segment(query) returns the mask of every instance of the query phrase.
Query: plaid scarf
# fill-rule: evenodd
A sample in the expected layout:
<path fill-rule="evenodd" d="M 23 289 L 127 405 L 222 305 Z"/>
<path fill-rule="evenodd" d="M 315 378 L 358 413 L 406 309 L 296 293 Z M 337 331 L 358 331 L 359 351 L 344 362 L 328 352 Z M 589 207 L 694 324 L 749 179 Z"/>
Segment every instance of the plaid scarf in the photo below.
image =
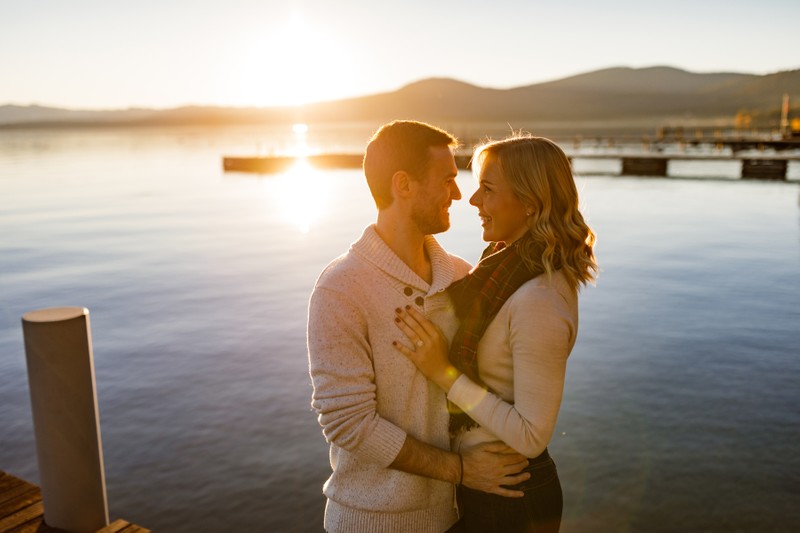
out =
<path fill-rule="evenodd" d="M 518 253 L 517 246 L 530 237 L 526 235 L 507 248 L 504 243 L 493 243 L 485 249 L 477 266 L 465 277 L 449 286 L 447 290 L 454 304 L 456 314 L 460 320 L 460 325 L 451 345 L 449 355 L 450 362 L 474 382 L 492 391 L 479 377 L 477 355 L 478 344 L 488 326 L 505 302 L 522 284 L 544 272 L 542 267 L 532 270 L 528 267 Z M 474 427 L 478 424 L 451 402 L 450 407 L 450 432 L 454 435 L 462 428 Z M 541 253 L 536 248 L 534 257 L 540 257 Z"/>

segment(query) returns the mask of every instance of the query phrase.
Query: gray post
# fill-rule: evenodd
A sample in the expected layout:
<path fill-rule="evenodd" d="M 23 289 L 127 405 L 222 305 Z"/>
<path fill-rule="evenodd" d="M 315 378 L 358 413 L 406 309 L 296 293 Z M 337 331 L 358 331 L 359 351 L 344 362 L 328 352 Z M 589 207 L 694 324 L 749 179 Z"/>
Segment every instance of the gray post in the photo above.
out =
<path fill-rule="evenodd" d="M 48 526 L 73 532 L 93 532 L 108 525 L 108 512 L 88 310 L 80 307 L 59 307 L 27 312 L 22 318 L 34 428 L 44 510 L 44 520 Z"/>

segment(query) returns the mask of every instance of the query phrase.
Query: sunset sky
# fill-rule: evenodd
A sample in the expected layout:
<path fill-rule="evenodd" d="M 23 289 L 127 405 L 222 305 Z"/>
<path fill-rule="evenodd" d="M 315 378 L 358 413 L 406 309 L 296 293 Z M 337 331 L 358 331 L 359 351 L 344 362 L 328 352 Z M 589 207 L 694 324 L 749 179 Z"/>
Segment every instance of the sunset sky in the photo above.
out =
<path fill-rule="evenodd" d="M 137 107 L 170 107 L 189 104 L 273 106 L 343 98 L 393 90 L 426 77 L 451 77 L 485 87 L 504 88 L 526 85 L 613 66 L 638 67 L 668 65 L 696 72 L 742 72 L 760 74 L 800 68 L 797 38 L 800 3 L 796 0 L 674 0 L 659 3 L 624 0 L 539 1 L 407 0 L 396 2 L 331 0 L 121 1 L 75 0 L 69 2 L 0 0 L 0 104 L 34 104 L 93 109 Z"/>

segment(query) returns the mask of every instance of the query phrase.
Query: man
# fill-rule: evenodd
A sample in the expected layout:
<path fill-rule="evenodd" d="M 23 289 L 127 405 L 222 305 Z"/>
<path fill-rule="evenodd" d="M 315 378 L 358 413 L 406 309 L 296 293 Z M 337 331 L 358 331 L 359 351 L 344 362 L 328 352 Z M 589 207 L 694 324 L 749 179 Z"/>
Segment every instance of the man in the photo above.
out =
<path fill-rule="evenodd" d="M 458 326 L 445 287 L 466 274 L 471 266 L 462 259 L 447 253 L 432 235 L 449 229 L 449 206 L 462 196 L 455 181 L 457 170 L 452 151 L 457 139 L 442 130 L 420 122 L 396 121 L 381 127 L 368 144 L 363 165 L 369 187 L 378 209 L 377 219 L 347 253 L 334 260 L 321 274 L 310 300 L 308 333 L 309 367 L 314 389 L 312 402 L 329 445 L 333 472 L 322 490 L 328 498 L 325 515 L 325 530 L 331 533 L 350 531 L 422 532 L 441 533 L 456 523 L 453 484 L 460 483 L 480 490 L 505 495 L 522 495 L 500 486 L 522 482 L 529 474 L 517 474 L 528 460 L 499 442 L 463 451 L 461 455 L 449 452 L 448 417 L 445 395 L 391 345 L 404 338 L 394 324 L 395 309 L 414 305 L 452 338 Z"/>

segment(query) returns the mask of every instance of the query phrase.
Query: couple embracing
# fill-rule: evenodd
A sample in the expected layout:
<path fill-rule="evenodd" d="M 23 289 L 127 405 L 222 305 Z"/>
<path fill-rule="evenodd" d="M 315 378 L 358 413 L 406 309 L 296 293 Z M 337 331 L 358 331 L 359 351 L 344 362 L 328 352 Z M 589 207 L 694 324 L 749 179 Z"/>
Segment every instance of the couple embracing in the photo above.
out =
<path fill-rule="evenodd" d="M 362 167 L 378 210 L 377 219 L 348 251 L 328 265 L 319 278 L 310 300 L 308 331 L 309 365 L 314 391 L 312 402 L 330 449 L 332 474 L 322 489 L 327 498 L 324 528 L 329 532 L 557 532 L 562 512 L 562 488 L 547 445 L 554 429 L 562 397 L 567 358 L 575 342 L 578 325 L 578 288 L 595 277 L 594 234 L 578 211 L 578 198 L 568 159 L 555 144 L 544 138 L 519 135 L 478 147 L 472 159 L 479 188 L 468 201 L 479 210 L 484 240 L 490 243 L 476 267 L 445 251 L 432 235 L 448 230 L 450 203 L 461 198 L 453 152 L 458 141 L 445 131 L 419 121 L 395 121 L 380 128 L 368 143 Z"/>

